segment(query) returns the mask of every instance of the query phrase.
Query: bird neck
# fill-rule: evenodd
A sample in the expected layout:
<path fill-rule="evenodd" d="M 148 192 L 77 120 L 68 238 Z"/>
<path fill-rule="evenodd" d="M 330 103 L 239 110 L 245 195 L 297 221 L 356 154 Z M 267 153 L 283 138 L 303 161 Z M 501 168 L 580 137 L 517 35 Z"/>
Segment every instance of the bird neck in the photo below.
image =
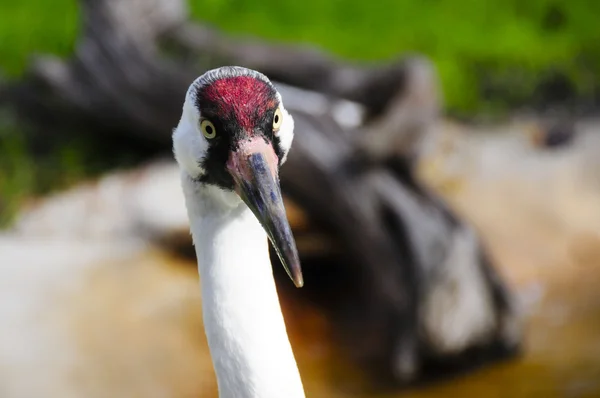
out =
<path fill-rule="evenodd" d="M 305 397 L 298 369 L 287 334 L 279 302 L 269 257 L 267 236 L 258 221 L 249 209 L 235 194 L 222 191 L 215 187 L 196 185 L 189 181 L 184 181 L 186 200 L 200 276 L 204 326 L 218 383 L 220 398 L 301 398 Z"/>

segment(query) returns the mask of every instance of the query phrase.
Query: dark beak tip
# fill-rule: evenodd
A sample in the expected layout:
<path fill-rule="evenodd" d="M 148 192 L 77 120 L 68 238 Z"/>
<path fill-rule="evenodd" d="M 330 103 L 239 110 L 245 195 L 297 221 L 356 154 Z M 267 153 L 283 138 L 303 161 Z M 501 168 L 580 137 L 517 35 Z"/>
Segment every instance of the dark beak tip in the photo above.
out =
<path fill-rule="evenodd" d="M 293 236 L 287 217 L 284 204 L 281 195 L 277 174 L 272 172 L 267 156 L 264 151 L 253 148 L 234 153 L 238 156 L 237 162 L 244 167 L 232 167 L 230 172 L 235 182 L 241 198 L 254 214 L 267 234 L 280 259 L 283 266 L 297 288 L 304 287 L 304 282 L 297 250 Z M 246 155 L 250 153 L 250 158 Z"/>

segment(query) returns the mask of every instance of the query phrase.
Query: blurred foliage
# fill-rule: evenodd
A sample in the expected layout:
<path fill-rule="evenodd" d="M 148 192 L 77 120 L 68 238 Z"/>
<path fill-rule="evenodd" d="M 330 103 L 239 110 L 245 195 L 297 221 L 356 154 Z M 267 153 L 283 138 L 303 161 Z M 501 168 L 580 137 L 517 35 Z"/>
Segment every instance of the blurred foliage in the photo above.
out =
<path fill-rule="evenodd" d="M 10 224 L 18 208 L 26 199 L 68 187 L 84 179 L 97 177 L 109 169 L 121 168 L 125 169 L 137 165 L 145 159 L 157 155 L 155 149 L 141 149 L 137 142 L 123 141 L 116 147 L 112 141 L 100 136 L 92 136 L 68 131 L 43 137 L 34 137 L 27 127 L 18 124 L 15 117 L 8 110 L 0 108 L 0 228 Z"/>
<path fill-rule="evenodd" d="M 308 0 L 302 1 L 260 0 L 189 0 L 193 16 L 235 34 L 250 34 L 273 40 L 294 43 L 314 44 L 343 57 L 356 60 L 376 60 L 393 58 L 407 51 L 421 52 L 432 58 L 438 67 L 448 109 L 464 112 L 482 111 L 505 103 L 520 104 L 528 100 L 536 86 L 558 74 L 568 77 L 579 95 L 588 95 L 596 82 L 593 77 L 600 75 L 600 31 L 595 24 L 600 11 L 600 2 L 591 0 L 381 0 L 372 3 L 361 0 Z M 11 75 L 18 75 L 25 65 L 27 57 L 31 52 L 49 52 L 67 56 L 72 47 L 77 30 L 77 2 L 73 0 L 6 0 L 0 4 L 0 66 Z"/>
<path fill-rule="evenodd" d="M 61 56 L 68 56 L 72 51 L 78 30 L 78 6 L 76 0 L 1 0 L 0 5 L 0 68 L 7 74 L 14 77 L 20 75 L 27 65 L 28 57 L 33 53 L 51 53 Z"/>
<path fill-rule="evenodd" d="M 0 116 L 0 227 L 9 224 L 19 205 L 27 198 L 36 195 L 46 193 L 54 189 L 68 186 L 82 178 L 93 174 L 95 170 L 91 167 L 94 163 L 85 158 L 86 154 L 91 154 L 94 150 L 87 141 L 66 141 L 59 136 L 51 145 L 44 145 L 44 151 L 32 148 L 23 127 L 18 125 L 14 117 L 6 109 L 1 109 Z"/>
<path fill-rule="evenodd" d="M 0 227 L 8 224 L 15 213 L 18 206 L 26 196 L 33 191 L 33 182 L 32 175 L 34 171 L 34 166 L 31 158 L 27 153 L 22 135 L 17 134 L 16 126 L 5 111 L 0 114 Z"/>

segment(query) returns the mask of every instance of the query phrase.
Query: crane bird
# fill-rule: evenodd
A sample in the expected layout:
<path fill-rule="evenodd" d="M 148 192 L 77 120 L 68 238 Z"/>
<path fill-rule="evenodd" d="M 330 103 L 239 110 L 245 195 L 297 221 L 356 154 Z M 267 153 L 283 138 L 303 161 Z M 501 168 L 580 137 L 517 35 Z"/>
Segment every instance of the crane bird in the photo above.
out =
<path fill-rule="evenodd" d="M 181 172 L 181 180 L 200 277 L 204 326 L 221 398 L 299 398 L 305 396 L 299 372 L 288 337 L 278 298 L 269 255 L 267 236 L 272 243 L 285 269 L 297 287 L 303 287 L 303 278 L 295 242 L 288 222 L 279 184 L 279 168 L 284 162 L 292 144 L 294 121 L 283 105 L 281 96 L 267 77 L 256 71 L 241 67 L 225 66 L 205 72 L 190 85 L 185 98 L 182 115 L 173 135 L 173 151 Z"/>

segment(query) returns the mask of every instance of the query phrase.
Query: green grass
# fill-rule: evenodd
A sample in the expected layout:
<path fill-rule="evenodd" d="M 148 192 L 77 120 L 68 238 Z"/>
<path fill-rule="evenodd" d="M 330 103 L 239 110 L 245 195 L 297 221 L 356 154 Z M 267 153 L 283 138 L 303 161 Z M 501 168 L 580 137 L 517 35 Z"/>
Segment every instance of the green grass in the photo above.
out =
<path fill-rule="evenodd" d="M 68 56 L 72 51 L 78 29 L 78 3 L 74 0 L 2 0 L 0 4 L 0 67 L 9 77 L 16 77 L 22 74 L 31 53 L 50 53 L 62 56 Z"/>

